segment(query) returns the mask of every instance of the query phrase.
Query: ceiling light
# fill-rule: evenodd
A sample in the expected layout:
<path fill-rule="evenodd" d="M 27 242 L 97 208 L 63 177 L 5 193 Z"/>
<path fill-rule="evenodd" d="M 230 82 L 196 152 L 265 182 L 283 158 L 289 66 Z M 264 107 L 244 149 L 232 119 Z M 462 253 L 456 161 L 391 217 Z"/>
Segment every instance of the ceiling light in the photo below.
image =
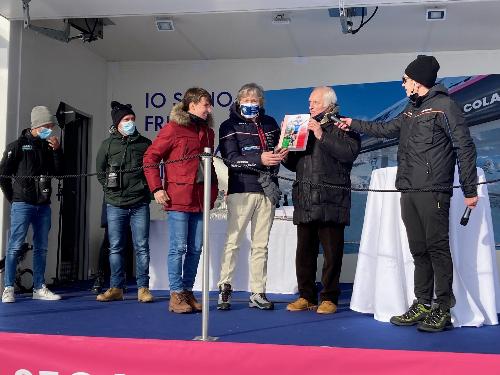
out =
<path fill-rule="evenodd" d="M 282 24 L 290 24 L 291 20 L 289 17 L 288 17 L 283 13 L 278 13 L 280 14 L 275 14 L 273 17 L 272 23 L 275 24 L 281 25 Z"/>
<path fill-rule="evenodd" d="M 174 25 L 173 20 L 165 18 L 155 18 L 155 20 L 156 26 L 158 31 L 174 31 Z"/>
<path fill-rule="evenodd" d="M 445 20 L 446 18 L 446 9 L 427 9 L 426 14 L 426 20 L 429 21 L 438 21 Z"/>

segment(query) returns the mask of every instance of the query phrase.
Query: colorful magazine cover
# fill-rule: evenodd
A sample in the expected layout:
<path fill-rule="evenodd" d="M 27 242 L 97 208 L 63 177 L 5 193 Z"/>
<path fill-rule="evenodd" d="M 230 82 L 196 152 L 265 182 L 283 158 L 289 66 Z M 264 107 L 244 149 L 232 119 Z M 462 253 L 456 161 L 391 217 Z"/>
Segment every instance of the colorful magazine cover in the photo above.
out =
<path fill-rule="evenodd" d="M 309 133 L 307 127 L 310 118 L 310 114 L 300 114 L 296 115 L 286 115 L 283 121 L 281 130 L 281 134 L 280 139 L 278 144 L 280 148 L 287 148 L 291 151 L 301 151 L 305 150 L 307 144 L 308 134 Z"/>

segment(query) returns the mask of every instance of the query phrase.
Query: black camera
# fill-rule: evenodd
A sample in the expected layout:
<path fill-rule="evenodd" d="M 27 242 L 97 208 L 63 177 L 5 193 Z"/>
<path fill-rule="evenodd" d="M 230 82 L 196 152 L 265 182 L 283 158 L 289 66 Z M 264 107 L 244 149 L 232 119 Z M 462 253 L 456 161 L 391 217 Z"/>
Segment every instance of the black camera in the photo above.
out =
<path fill-rule="evenodd" d="M 118 165 L 110 165 L 109 168 L 107 176 L 107 187 L 110 188 L 119 188 L 120 186 L 120 174 L 119 169 L 120 169 Z"/>
<path fill-rule="evenodd" d="M 51 194 L 51 179 L 45 175 L 41 175 L 38 180 L 38 188 L 39 198 L 41 201 L 45 201 L 49 199 Z"/>

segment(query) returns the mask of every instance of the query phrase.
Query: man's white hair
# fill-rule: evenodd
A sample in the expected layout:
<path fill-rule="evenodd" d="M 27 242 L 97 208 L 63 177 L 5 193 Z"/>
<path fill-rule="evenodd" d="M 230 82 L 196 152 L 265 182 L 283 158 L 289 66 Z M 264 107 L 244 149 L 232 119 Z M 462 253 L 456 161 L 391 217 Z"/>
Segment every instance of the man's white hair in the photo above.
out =
<path fill-rule="evenodd" d="M 335 92 L 332 87 L 326 86 L 319 86 L 321 87 L 316 87 L 315 90 L 321 90 L 323 93 L 324 106 L 327 107 L 332 106 L 330 107 L 335 107 L 337 102 L 337 97 Z"/>

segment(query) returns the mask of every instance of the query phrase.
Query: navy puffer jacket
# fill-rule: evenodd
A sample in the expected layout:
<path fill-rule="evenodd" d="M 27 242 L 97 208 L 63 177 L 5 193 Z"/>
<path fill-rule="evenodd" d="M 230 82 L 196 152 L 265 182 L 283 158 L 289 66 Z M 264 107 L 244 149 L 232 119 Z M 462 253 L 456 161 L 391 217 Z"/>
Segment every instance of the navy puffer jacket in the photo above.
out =
<path fill-rule="evenodd" d="M 280 134 L 280 129 L 274 118 L 265 114 L 263 108 L 259 114 L 257 124 L 251 121 L 246 119 L 240 115 L 239 107 L 236 103 L 231 106 L 229 118 L 221 124 L 219 131 L 219 145 L 222 157 L 229 170 L 228 194 L 248 192 L 258 192 L 263 193 L 262 187 L 258 181 L 259 173 L 245 168 L 247 166 L 255 169 L 277 173 L 280 166 L 270 168 L 265 166 L 261 162 L 261 155 L 263 151 L 269 150 L 273 150 L 278 143 Z M 263 146 L 259 134 L 259 126 L 262 132 L 264 144 Z M 277 179 L 274 179 L 277 184 Z"/>

